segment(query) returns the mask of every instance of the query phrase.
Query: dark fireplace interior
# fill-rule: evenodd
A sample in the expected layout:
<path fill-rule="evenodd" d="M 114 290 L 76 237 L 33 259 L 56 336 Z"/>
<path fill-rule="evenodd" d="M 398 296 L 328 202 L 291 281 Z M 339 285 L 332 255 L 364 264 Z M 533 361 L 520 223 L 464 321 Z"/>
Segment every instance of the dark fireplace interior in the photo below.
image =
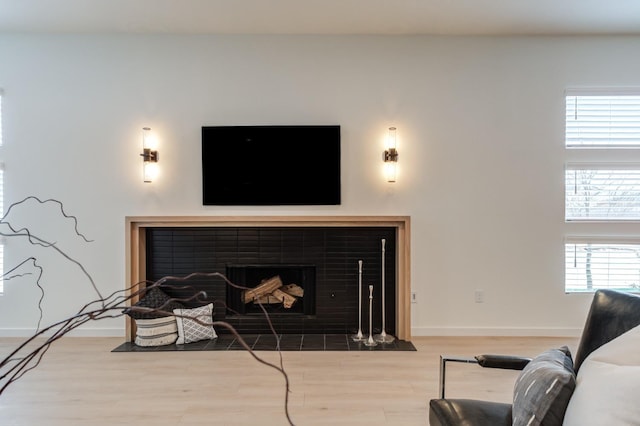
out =
<path fill-rule="evenodd" d="M 292 306 L 288 307 L 282 303 L 277 303 L 277 297 L 268 296 L 273 304 L 266 301 L 262 303 L 263 308 L 271 315 L 315 315 L 315 265 L 228 265 L 226 269 L 226 276 L 235 284 L 254 289 L 263 282 L 274 277 L 279 277 L 284 286 L 296 285 L 303 291 L 302 296 L 297 296 Z M 255 302 L 244 303 L 242 299 L 243 289 L 228 288 L 227 293 L 227 316 L 235 314 L 256 315 L 264 315 L 262 308 Z"/>
<path fill-rule="evenodd" d="M 362 332 L 368 333 L 368 285 L 374 285 L 373 318 L 373 333 L 381 331 L 382 316 L 381 295 L 385 292 L 385 329 L 388 334 L 395 334 L 396 280 L 396 231 L 394 227 L 358 226 L 330 227 L 230 227 L 215 227 L 146 228 L 146 275 L 148 280 L 154 281 L 166 276 L 185 276 L 194 272 L 218 272 L 224 274 L 234 283 L 251 288 L 274 276 L 280 276 L 284 285 L 295 284 L 304 289 L 304 296 L 298 297 L 290 310 L 277 303 L 264 305 L 277 332 L 284 334 L 325 334 L 355 333 L 358 329 L 358 261 L 362 259 Z M 227 321 L 240 332 L 246 334 L 269 333 L 269 326 L 258 305 L 241 303 L 239 291 L 231 287 L 221 278 L 200 278 L 189 281 L 187 288 L 184 282 L 169 283 L 175 285 L 164 290 L 174 297 L 191 297 L 195 291 L 204 291 L 207 297 L 191 302 L 189 306 L 198 306 L 210 302 L 214 302 L 214 319 Z M 382 243 L 385 239 L 385 288 L 382 290 Z M 226 329 L 219 329 L 219 333 L 226 333 Z"/>

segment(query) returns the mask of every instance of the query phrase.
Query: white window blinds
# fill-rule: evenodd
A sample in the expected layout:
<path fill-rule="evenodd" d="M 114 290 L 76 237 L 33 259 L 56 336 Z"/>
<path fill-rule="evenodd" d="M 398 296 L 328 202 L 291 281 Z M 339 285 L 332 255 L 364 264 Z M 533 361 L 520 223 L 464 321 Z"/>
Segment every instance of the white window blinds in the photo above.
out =
<path fill-rule="evenodd" d="M 582 95 L 567 93 L 566 98 L 566 123 L 565 142 L 567 147 L 586 147 L 597 148 L 604 147 L 608 148 L 619 147 L 640 147 L 640 94 Z"/>
<path fill-rule="evenodd" d="M 595 242 L 566 242 L 565 247 L 565 275 L 566 291 L 576 292 L 585 291 L 593 291 L 604 288 L 635 292 L 640 291 L 640 243 L 606 243 L 597 241 Z"/>
<path fill-rule="evenodd" d="M 566 226 L 565 243 L 565 290 L 569 292 L 594 291 L 600 288 L 609 288 L 633 292 L 640 292 L 640 231 L 634 233 L 635 225 L 632 221 L 640 221 L 640 88 L 576 88 L 565 91 L 566 108 L 565 117 L 565 219 Z"/>
<path fill-rule="evenodd" d="M 3 161 L 1 148 L 3 144 L 2 119 L 2 107 L 3 93 L 0 88 L 0 217 L 4 216 L 4 196 L 3 191 L 4 165 Z M 4 275 L 4 240 L 0 237 L 0 277 Z M 0 294 L 4 293 L 3 292 L 3 288 L 4 280 L 0 278 Z"/>
<path fill-rule="evenodd" d="M 623 166 L 622 165 L 608 164 L 582 165 L 568 164 L 565 171 L 565 217 L 567 221 L 580 220 L 640 220 L 640 164 Z"/>

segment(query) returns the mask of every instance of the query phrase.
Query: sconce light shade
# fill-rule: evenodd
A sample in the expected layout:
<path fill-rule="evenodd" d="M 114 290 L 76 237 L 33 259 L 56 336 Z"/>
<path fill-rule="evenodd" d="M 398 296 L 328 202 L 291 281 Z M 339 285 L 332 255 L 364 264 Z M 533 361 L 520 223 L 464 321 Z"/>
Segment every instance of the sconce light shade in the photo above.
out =
<path fill-rule="evenodd" d="M 140 154 L 143 158 L 143 181 L 146 183 L 150 183 L 157 177 L 158 169 L 157 164 L 159 156 L 157 150 L 155 150 L 155 141 L 149 127 L 143 127 L 143 152 Z"/>
<path fill-rule="evenodd" d="M 387 181 L 392 183 L 396 181 L 398 154 L 396 143 L 396 127 L 389 127 L 389 132 L 386 145 L 387 147 L 383 154 L 383 160 L 385 163 L 385 173 Z"/>
<path fill-rule="evenodd" d="M 144 162 L 143 165 L 143 180 L 145 183 L 149 183 L 153 182 L 153 180 L 157 178 L 158 172 L 158 170 L 157 163 L 153 162 Z"/>
<path fill-rule="evenodd" d="M 387 182 L 392 183 L 396 182 L 397 169 L 396 165 L 398 164 L 395 162 L 387 162 L 385 165 L 385 175 Z"/>

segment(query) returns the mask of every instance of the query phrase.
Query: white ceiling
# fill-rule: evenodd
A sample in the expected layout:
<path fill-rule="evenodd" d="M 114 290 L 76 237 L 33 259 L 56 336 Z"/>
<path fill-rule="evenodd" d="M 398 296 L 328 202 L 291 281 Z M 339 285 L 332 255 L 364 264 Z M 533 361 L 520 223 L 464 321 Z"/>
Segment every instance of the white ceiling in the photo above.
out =
<path fill-rule="evenodd" d="M 535 35 L 640 34 L 640 0 L 0 0 L 0 32 L 83 33 L 168 33 L 191 34 L 386 34 L 479 35 Z"/>

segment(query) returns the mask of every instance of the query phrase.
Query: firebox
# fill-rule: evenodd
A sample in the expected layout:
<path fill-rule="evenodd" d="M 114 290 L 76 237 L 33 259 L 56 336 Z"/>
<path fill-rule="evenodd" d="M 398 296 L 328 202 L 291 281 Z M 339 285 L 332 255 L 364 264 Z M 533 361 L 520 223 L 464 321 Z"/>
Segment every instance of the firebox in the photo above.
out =
<path fill-rule="evenodd" d="M 226 274 L 230 281 L 246 289 L 231 288 L 227 289 L 227 317 L 235 315 L 263 315 L 263 311 L 260 305 L 271 315 L 315 315 L 315 297 L 316 269 L 315 265 L 285 264 L 262 264 L 240 265 L 235 264 L 226 266 Z"/>

